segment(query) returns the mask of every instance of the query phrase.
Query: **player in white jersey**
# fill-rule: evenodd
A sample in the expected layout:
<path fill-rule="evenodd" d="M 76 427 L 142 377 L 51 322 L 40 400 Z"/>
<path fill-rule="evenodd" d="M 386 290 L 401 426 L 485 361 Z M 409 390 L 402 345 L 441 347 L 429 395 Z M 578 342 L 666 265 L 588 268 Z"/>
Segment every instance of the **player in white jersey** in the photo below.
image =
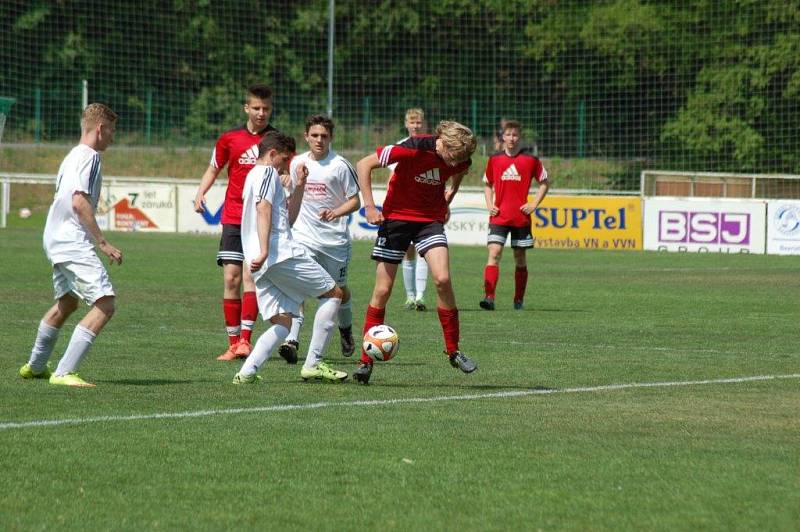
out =
<path fill-rule="evenodd" d="M 342 302 L 338 314 L 341 350 L 343 356 L 351 356 L 356 348 L 352 333 L 352 310 L 351 293 L 347 286 L 348 268 L 352 253 L 351 239 L 348 227 L 348 215 L 360 207 L 359 189 L 355 170 L 350 163 L 331 148 L 334 130 L 334 122 L 324 115 L 315 115 L 308 118 L 305 125 L 305 138 L 310 150 L 292 159 L 291 172 L 293 180 L 297 181 L 297 170 L 301 165 L 309 171 L 298 217 L 292 228 L 294 238 L 305 246 L 311 257 L 331 275 L 343 292 Z M 292 329 L 278 352 L 287 360 L 296 359 L 303 318 L 302 314 L 292 320 Z"/>
<path fill-rule="evenodd" d="M 426 307 L 424 297 L 427 284 L 428 274 L 427 262 L 423 259 L 419 259 L 412 243 L 407 250 L 402 262 L 403 280 L 406 292 L 405 308 L 410 310 L 425 311 Z M 406 111 L 404 124 L 409 136 L 397 142 L 398 145 L 412 136 L 424 134 L 427 130 L 424 115 L 424 111 L 420 108 L 411 108 Z M 390 171 L 394 171 L 395 164 L 389 165 Z"/>
<path fill-rule="evenodd" d="M 292 317 L 299 315 L 302 302 L 309 297 L 319 297 L 320 303 L 315 316 L 308 357 L 301 371 L 302 380 L 314 379 L 341 382 L 347 378 L 347 373 L 330 368 L 323 360 L 324 349 L 330 338 L 342 297 L 342 291 L 331 277 L 307 253 L 304 247 L 292 238 L 291 223 L 297 216 L 303 194 L 307 172 L 302 166 L 297 169 L 299 177 L 294 192 L 287 199 L 279 174 L 287 173 L 289 161 L 295 149 L 294 139 L 276 131 L 269 131 L 259 143 L 259 157 L 255 166 L 248 174 L 244 184 L 241 235 L 245 263 L 252 273 L 260 314 L 273 325 L 260 336 L 241 368 L 233 378 L 234 384 L 254 383 L 259 379 L 257 372 L 289 332 Z"/>
<path fill-rule="evenodd" d="M 53 267 L 53 280 L 56 303 L 45 313 L 39 325 L 35 341 L 28 362 L 18 371 L 23 378 L 48 378 L 51 384 L 81 387 L 94 387 L 78 375 L 77 369 L 96 337 L 111 318 L 115 309 L 115 294 L 106 270 L 95 251 L 92 241 L 111 262 L 122 263 L 122 252 L 106 241 L 94 218 L 102 184 L 100 155 L 113 141 L 118 116 L 108 107 L 97 102 L 86 107 L 82 115 L 80 144 L 73 148 L 62 162 L 57 179 L 54 200 L 49 211 L 43 235 L 44 250 Z M 92 306 L 84 318 L 76 325 L 67 348 L 56 369 L 52 371 L 48 362 L 56 343 L 61 328 L 78 306 L 78 297 Z"/>

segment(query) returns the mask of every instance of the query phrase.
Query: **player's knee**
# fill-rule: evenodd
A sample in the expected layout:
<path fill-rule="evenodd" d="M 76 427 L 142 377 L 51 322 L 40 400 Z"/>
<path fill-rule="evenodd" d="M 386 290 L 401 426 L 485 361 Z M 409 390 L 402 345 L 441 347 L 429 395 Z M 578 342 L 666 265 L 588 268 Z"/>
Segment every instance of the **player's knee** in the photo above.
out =
<path fill-rule="evenodd" d="M 114 314 L 116 309 L 115 304 L 115 297 L 111 296 L 105 296 L 96 301 L 93 305 L 97 308 L 105 315 L 107 319 L 111 319 Z"/>
<path fill-rule="evenodd" d="M 451 286 L 451 282 L 449 272 L 437 272 L 437 274 L 433 275 L 432 278 L 437 291 L 447 290 Z"/>
<path fill-rule="evenodd" d="M 78 300 L 74 297 L 66 296 L 59 299 L 57 306 L 57 312 L 66 318 L 73 313 L 77 309 L 78 305 Z"/>
<path fill-rule="evenodd" d="M 330 298 L 343 299 L 344 292 L 343 292 L 342 288 L 337 285 L 336 286 L 321 296 L 321 297 Z"/>

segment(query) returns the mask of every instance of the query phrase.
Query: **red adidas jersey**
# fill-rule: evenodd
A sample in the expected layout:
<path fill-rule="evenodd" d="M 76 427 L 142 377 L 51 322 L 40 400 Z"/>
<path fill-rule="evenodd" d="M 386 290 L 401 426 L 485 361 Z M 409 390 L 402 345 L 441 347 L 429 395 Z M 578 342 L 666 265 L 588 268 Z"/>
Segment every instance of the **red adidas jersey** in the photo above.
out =
<path fill-rule="evenodd" d="M 489 223 L 517 227 L 524 227 L 531 224 L 531 218 L 519 210 L 526 203 L 531 185 L 534 180 L 538 183 L 548 180 L 548 175 L 539 159 L 522 151 L 514 156 L 509 156 L 503 151 L 494 154 L 489 158 L 484 176 L 483 181 L 494 189 L 494 203 L 499 209 L 499 213 L 495 216 L 490 216 Z"/>
<path fill-rule="evenodd" d="M 242 213 L 242 195 L 244 183 L 248 173 L 255 165 L 258 155 L 258 144 L 265 133 L 276 128 L 269 125 L 258 133 L 251 133 L 244 124 L 236 128 L 223 133 L 218 140 L 213 151 L 210 164 L 219 170 L 228 165 L 228 181 L 221 219 L 221 224 L 229 224 L 240 225 Z"/>
<path fill-rule="evenodd" d="M 386 197 L 384 201 L 382 213 L 385 219 L 428 222 L 437 221 L 444 223 L 448 205 L 445 200 L 445 182 L 452 176 L 465 172 L 470 166 L 471 160 L 450 168 L 437 154 L 435 150 L 436 137 L 429 135 L 413 136 L 399 144 L 378 147 L 376 151 L 382 167 L 397 163 L 390 178 Z"/>

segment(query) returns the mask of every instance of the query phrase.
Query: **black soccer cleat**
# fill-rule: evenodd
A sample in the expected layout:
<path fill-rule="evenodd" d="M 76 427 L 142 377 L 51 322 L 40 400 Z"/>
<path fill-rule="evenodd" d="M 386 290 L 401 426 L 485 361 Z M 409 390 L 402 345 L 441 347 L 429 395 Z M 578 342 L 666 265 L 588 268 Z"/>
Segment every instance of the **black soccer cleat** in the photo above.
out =
<path fill-rule="evenodd" d="M 279 348 L 278 352 L 281 357 L 285 359 L 288 364 L 297 364 L 298 358 L 299 342 L 292 340 L 284 342 Z"/>
<path fill-rule="evenodd" d="M 480 301 L 479 304 L 480 308 L 491 311 L 495 310 L 495 306 L 494 299 L 490 298 L 487 297 Z"/>
<path fill-rule="evenodd" d="M 358 369 L 352 374 L 352 378 L 357 382 L 361 384 L 368 385 L 371 376 L 373 365 L 361 363 Z"/>
<path fill-rule="evenodd" d="M 477 368 L 477 364 L 463 353 L 459 351 L 449 353 L 445 352 L 452 367 L 460 369 L 463 373 L 473 373 Z"/>
<path fill-rule="evenodd" d="M 347 357 L 352 356 L 355 350 L 355 342 L 352 333 L 352 327 L 343 328 L 339 327 L 340 335 L 340 340 L 341 350 L 342 356 Z"/>

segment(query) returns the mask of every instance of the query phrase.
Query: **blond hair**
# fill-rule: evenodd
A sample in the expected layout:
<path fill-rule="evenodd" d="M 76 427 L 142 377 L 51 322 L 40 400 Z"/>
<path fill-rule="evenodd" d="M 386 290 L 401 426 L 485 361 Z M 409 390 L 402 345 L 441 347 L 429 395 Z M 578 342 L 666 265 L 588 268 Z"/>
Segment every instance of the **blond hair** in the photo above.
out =
<path fill-rule="evenodd" d="M 442 142 L 445 148 L 449 151 L 451 155 L 457 159 L 466 160 L 473 154 L 477 146 L 477 142 L 473 133 L 469 128 L 457 122 L 444 120 L 440 122 L 436 129 L 436 134 Z"/>
<path fill-rule="evenodd" d="M 405 116 L 405 120 L 409 120 L 413 118 L 417 118 L 421 120 L 424 120 L 425 115 L 424 111 L 420 108 L 410 108 L 406 110 Z"/>
<path fill-rule="evenodd" d="M 117 121 L 118 116 L 111 108 L 104 104 L 100 103 L 92 103 L 85 108 L 82 114 L 81 123 L 83 130 L 88 130 L 102 123 L 109 124 L 113 124 Z"/>

